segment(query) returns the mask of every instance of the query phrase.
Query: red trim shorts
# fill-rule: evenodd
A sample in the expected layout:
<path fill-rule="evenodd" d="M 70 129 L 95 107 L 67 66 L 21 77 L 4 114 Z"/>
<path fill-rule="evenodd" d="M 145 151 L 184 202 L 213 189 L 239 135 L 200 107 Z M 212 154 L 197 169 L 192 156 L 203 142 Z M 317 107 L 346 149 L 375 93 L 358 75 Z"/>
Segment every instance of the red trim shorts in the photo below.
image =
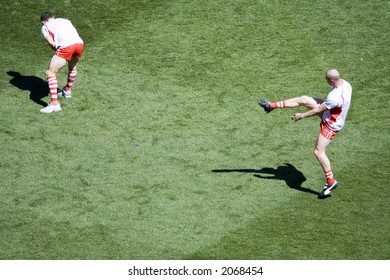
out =
<path fill-rule="evenodd" d="M 330 140 L 334 139 L 333 138 L 337 133 L 337 131 L 335 131 L 328 127 L 325 122 L 322 121 L 320 124 L 321 129 L 320 131 L 321 135 L 325 137 L 326 139 Z"/>
<path fill-rule="evenodd" d="M 73 57 L 77 58 L 81 58 L 84 48 L 84 44 L 78 43 L 79 44 L 74 44 L 64 48 L 57 49 L 56 54 L 58 56 L 67 60 L 71 60 Z"/>

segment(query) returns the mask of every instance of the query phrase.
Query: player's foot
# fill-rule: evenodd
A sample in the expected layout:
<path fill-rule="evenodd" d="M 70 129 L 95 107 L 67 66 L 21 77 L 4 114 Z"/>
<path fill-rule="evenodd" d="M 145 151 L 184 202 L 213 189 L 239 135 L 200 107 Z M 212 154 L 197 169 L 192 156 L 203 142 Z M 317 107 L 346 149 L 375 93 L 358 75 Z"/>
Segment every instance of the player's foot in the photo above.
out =
<path fill-rule="evenodd" d="M 61 91 L 60 89 L 60 93 L 59 91 L 60 95 L 61 95 L 65 98 L 68 99 L 72 97 L 72 94 L 70 90 L 68 91 L 64 90 L 66 89 L 64 87 Z"/>
<path fill-rule="evenodd" d="M 271 105 L 270 102 L 262 100 L 258 100 L 258 104 L 265 110 L 265 112 L 269 113 L 270 112 L 273 110 L 270 106 Z"/>
<path fill-rule="evenodd" d="M 49 102 L 48 106 L 40 110 L 40 112 L 45 113 L 60 112 L 62 110 L 60 105 L 58 104 L 59 105 L 54 105 L 50 103 Z"/>
<path fill-rule="evenodd" d="M 330 194 L 334 189 L 338 187 L 338 182 L 336 181 L 331 185 L 326 184 L 323 189 L 319 195 L 319 197 L 324 197 L 330 195 Z"/>

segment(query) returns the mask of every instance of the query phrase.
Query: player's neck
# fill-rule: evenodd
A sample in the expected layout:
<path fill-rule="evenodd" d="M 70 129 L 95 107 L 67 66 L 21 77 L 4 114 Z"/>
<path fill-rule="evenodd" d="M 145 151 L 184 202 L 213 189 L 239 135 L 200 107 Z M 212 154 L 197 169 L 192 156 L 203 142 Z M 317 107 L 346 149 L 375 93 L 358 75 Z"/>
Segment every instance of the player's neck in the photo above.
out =
<path fill-rule="evenodd" d="M 341 86 L 342 86 L 342 85 L 344 81 L 341 79 L 340 79 L 334 83 L 334 87 L 337 88 Z"/>

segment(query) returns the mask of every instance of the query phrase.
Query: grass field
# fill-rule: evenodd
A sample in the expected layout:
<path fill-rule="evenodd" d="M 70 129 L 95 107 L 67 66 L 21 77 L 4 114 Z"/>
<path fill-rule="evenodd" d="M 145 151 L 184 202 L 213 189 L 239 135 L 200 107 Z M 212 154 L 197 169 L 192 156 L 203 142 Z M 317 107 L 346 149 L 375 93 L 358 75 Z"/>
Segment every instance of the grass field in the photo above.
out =
<path fill-rule="evenodd" d="M 382 0 L 363 1 L 253 0 L 199 0 L 25 1 L 3 0 L 0 15 L 0 99 L 0 259 L 147 259 L 289 259 L 390 259 L 389 187 L 390 173 L 390 79 L 390 2 Z M 313 118 L 294 123 L 289 117 L 298 110 L 278 110 L 266 115 L 257 105 L 258 97 L 274 101 L 305 94 L 325 98 L 329 89 L 323 73 L 334 66 L 354 88 L 352 104 L 345 128 L 337 135 L 328 152 L 339 187 L 330 198 L 320 200 L 316 198 L 325 181 L 323 173 L 312 152 L 319 127 L 319 119 Z M 61 99 L 63 112 L 48 115 L 38 112 L 49 99 L 44 72 L 53 53 L 40 36 L 39 15 L 48 9 L 56 16 L 70 18 L 86 43 L 85 54 L 78 67 L 79 74 L 70 100 Z M 66 70 L 57 75 L 61 86 L 66 82 Z"/>

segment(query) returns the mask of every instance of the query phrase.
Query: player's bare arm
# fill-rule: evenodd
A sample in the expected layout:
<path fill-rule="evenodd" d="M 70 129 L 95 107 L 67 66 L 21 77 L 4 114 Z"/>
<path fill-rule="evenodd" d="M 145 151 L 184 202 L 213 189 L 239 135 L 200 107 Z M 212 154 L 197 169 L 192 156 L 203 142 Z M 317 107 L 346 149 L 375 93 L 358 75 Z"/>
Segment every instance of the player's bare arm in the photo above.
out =
<path fill-rule="evenodd" d="M 327 109 L 324 104 L 320 104 L 319 106 L 313 109 L 303 113 L 297 113 L 292 116 L 292 119 L 296 121 L 300 120 L 304 118 L 322 114 L 323 112 L 327 110 Z"/>
<path fill-rule="evenodd" d="M 46 35 L 48 36 L 44 36 L 46 37 L 44 38 L 49 45 L 53 50 L 56 50 L 56 46 L 54 41 L 52 37 L 50 35 Z"/>

